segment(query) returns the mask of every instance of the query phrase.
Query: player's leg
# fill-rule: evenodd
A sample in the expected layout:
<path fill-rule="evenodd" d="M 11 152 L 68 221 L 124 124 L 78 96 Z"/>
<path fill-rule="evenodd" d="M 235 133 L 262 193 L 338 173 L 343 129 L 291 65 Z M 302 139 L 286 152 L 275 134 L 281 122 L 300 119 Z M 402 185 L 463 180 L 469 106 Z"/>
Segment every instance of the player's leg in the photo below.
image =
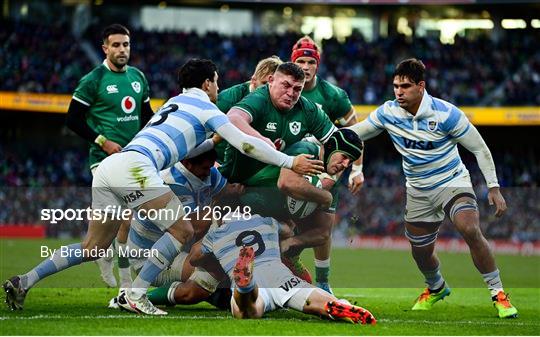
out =
<path fill-rule="evenodd" d="M 142 204 L 137 211 L 141 214 L 145 214 L 149 216 L 153 210 L 162 211 L 155 214 L 163 214 L 156 219 L 152 219 L 153 223 L 166 233 L 154 243 L 151 249 L 152 253 L 143 266 L 137 277 L 132 284 L 132 288 L 126 292 L 125 302 L 119 300 L 119 304 L 125 309 L 135 312 L 156 315 L 163 315 L 167 313 L 157 308 L 156 309 L 148 299 L 146 295 L 147 290 L 152 283 L 160 273 L 172 263 L 181 250 L 182 245 L 187 243 L 193 237 L 193 229 L 189 221 L 183 220 L 183 207 L 177 196 L 176 197 L 169 188 L 168 192 Z"/>
<path fill-rule="evenodd" d="M 297 289 L 294 295 L 287 301 L 286 306 L 293 309 L 309 314 L 321 317 L 344 320 L 352 323 L 371 324 L 376 324 L 376 319 L 369 311 L 361 307 L 351 304 L 347 301 L 343 300 L 339 300 L 333 295 L 320 289 L 305 284 Z"/>
<path fill-rule="evenodd" d="M 440 271 L 440 261 L 434 249 L 440 223 L 424 222 L 425 223 L 417 222 L 412 223 L 406 222 L 405 234 L 410 243 L 412 255 L 420 271 L 424 276 L 427 287 L 424 291 L 418 298 L 412 309 L 413 310 L 430 310 L 435 303 L 450 294 L 450 289 L 447 285 Z"/>
<path fill-rule="evenodd" d="M 331 294 L 333 294 L 332 290 L 329 283 L 330 267 L 330 258 L 332 243 L 332 231 L 335 224 L 336 219 L 335 214 L 339 201 L 339 193 L 333 193 L 333 201 L 330 208 L 325 212 L 331 216 L 330 224 L 331 226 L 330 230 L 330 234 L 325 244 L 318 246 L 314 247 L 314 260 L 316 276 L 316 286 L 326 291 Z"/>
<path fill-rule="evenodd" d="M 129 257 L 122 253 L 128 249 L 127 243 L 131 220 L 132 219 L 123 221 L 122 222 L 116 238 L 116 249 L 118 265 L 118 269 L 120 281 L 120 288 L 127 288 L 131 287 L 132 280 L 129 261 Z"/>
<path fill-rule="evenodd" d="M 305 280 L 306 282 L 311 283 L 312 281 L 310 273 L 300 260 L 300 253 L 305 248 L 316 247 L 327 244 L 331 239 L 331 232 L 332 228 L 333 214 L 321 210 L 317 210 L 309 216 L 303 219 L 294 220 L 297 225 L 297 233 L 293 236 L 282 241 L 282 245 L 289 247 L 284 253 L 283 263 L 297 276 Z M 325 247 L 327 248 L 323 248 L 322 260 L 324 261 L 325 254 L 329 255 L 328 250 L 330 246 Z"/>
<path fill-rule="evenodd" d="M 452 200 L 445 206 L 449 218 L 456 227 L 469 247 L 473 262 L 478 271 L 480 272 L 490 291 L 494 305 L 498 311 L 499 317 L 504 318 L 510 318 L 517 317 L 517 310 L 510 302 L 507 295 L 504 291 L 499 271 L 496 265 L 494 255 L 488 242 L 481 232 L 477 203 L 473 195 L 468 194 Z"/>
<path fill-rule="evenodd" d="M 114 274 L 114 256 L 107 255 L 94 261 L 98 266 L 100 270 L 100 274 L 102 279 L 109 287 L 114 288 L 118 286 L 117 281 Z M 91 173 L 93 177 L 97 170 L 98 166 L 97 164 L 91 168 Z M 114 250 L 114 240 L 112 245 L 108 248 L 111 250 Z"/>
<path fill-rule="evenodd" d="M 255 256 L 254 248 L 250 246 L 245 246 L 240 249 L 239 256 L 233 270 L 233 277 L 235 284 L 235 286 L 231 300 L 231 309 L 232 313 L 235 318 L 260 318 L 264 313 L 264 302 L 260 296 L 259 298 L 259 290 L 253 278 L 253 267 Z"/>
<path fill-rule="evenodd" d="M 62 247 L 56 250 L 52 256 L 48 258 L 26 273 L 12 277 L 2 285 L 6 293 L 6 302 L 12 310 L 23 308 L 24 300 L 27 293 L 33 286 L 41 280 L 49 276 L 68 268 L 84 262 L 95 260 L 96 259 L 89 254 L 92 250 L 98 252 L 104 252 L 110 245 L 120 225 L 118 221 L 108 221 L 104 223 L 91 220 L 85 240 L 81 243 L 77 243 Z"/>
<path fill-rule="evenodd" d="M 314 258 L 316 282 L 316 286 L 326 291 L 331 294 L 334 294 L 329 284 L 330 264 L 330 258 L 332 243 L 332 236 L 330 235 L 324 244 L 313 248 L 314 252 Z M 333 227 L 335 220 L 335 214 L 331 214 L 332 218 L 331 222 Z"/>
<path fill-rule="evenodd" d="M 320 246 L 326 244 L 330 240 L 333 223 L 332 222 L 334 217 L 333 214 L 320 210 L 316 210 L 310 215 L 302 219 L 296 219 L 295 222 L 298 230 L 296 234 L 288 239 L 289 250 L 284 254 L 293 256 L 299 254 L 303 249 Z"/>
<path fill-rule="evenodd" d="M 450 289 L 446 284 L 440 270 L 440 262 L 434 250 L 440 224 L 444 218 L 444 214 L 442 207 L 438 207 L 435 201 L 434 192 L 426 191 L 420 191 L 410 187 L 407 190 L 407 200 L 405 216 L 405 234 L 410 243 L 412 255 L 420 271 L 424 276 L 427 287 L 417 299 L 412 310 L 430 310 L 435 303 L 450 294 Z"/>
<path fill-rule="evenodd" d="M 53 255 L 25 274 L 14 276 L 4 282 L 3 287 L 6 294 L 6 302 L 11 309 L 22 309 L 27 292 L 38 282 L 42 279 L 75 265 L 88 261 L 95 260 L 96 254 L 89 254 L 93 251 L 103 253 L 109 247 L 117 233 L 120 224 L 120 220 L 112 220 L 113 217 L 111 211 L 118 208 L 122 203 L 115 194 L 108 186 L 108 177 L 103 173 L 114 167 L 116 157 L 103 162 L 98 169 L 93 179 L 92 198 L 92 208 L 94 212 L 98 212 L 102 217 L 101 219 L 91 219 L 86 237 L 83 242 L 61 247 L 61 249 L 56 250 Z"/>

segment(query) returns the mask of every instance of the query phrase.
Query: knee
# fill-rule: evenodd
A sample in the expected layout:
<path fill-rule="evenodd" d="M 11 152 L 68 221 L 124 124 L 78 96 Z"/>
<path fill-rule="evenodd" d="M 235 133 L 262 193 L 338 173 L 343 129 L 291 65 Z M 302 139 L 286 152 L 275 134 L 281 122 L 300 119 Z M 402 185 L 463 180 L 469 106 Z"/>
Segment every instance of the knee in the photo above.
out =
<path fill-rule="evenodd" d="M 194 234 L 194 230 L 190 222 L 184 221 L 181 222 L 183 223 L 177 223 L 168 229 L 169 233 L 175 238 L 179 241 L 184 244 L 191 240 L 193 238 Z"/>
<path fill-rule="evenodd" d="M 475 242 L 482 239 L 483 237 L 479 226 L 477 223 L 468 224 L 468 225 L 460 227 L 460 232 L 465 241 L 470 242 Z"/>
<path fill-rule="evenodd" d="M 211 294 L 197 285 L 193 282 L 187 281 L 177 288 L 176 289 L 174 294 L 175 300 L 177 304 L 196 304 L 207 299 Z"/>

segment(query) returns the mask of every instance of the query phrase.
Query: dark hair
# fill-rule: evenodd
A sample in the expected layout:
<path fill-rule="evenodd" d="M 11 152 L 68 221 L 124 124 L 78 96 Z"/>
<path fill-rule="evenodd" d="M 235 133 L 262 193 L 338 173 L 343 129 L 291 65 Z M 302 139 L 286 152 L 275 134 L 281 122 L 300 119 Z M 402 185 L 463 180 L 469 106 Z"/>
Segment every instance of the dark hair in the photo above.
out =
<path fill-rule="evenodd" d="M 305 79 L 305 75 L 302 69 L 296 64 L 292 62 L 284 62 L 277 67 L 276 72 L 279 72 L 283 74 L 293 76 L 293 78 L 297 81 L 301 81 Z"/>
<path fill-rule="evenodd" d="M 204 81 L 208 79 L 212 82 L 214 81 L 214 76 L 217 71 L 217 67 L 211 60 L 203 59 L 190 59 L 179 69 L 178 73 L 177 82 L 179 86 L 180 90 L 185 89 L 196 87 L 197 88 L 201 88 Z"/>
<path fill-rule="evenodd" d="M 215 149 L 210 150 L 202 153 L 195 157 L 182 160 L 190 163 L 193 165 L 198 165 L 208 161 L 215 162 L 217 158 L 217 153 Z"/>
<path fill-rule="evenodd" d="M 362 154 L 363 148 L 363 144 L 357 133 L 350 129 L 344 128 L 339 129 L 333 133 L 324 145 L 324 165 L 326 170 L 326 168 L 330 158 L 334 152 L 341 152 L 348 156 L 352 161 L 356 161 Z"/>
<path fill-rule="evenodd" d="M 415 58 L 411 58 L 402 61 L 397 65 L 392 77 L 393 79 L 397 76 L 401 78 L 401 77 L 405 77 L 414 83 L 418 83 L 426 80 L 424 79 L 425 73 L 425 66 L 422 61 Z"/>
<path fill-rule="evenodd" d="M 108 26 L 103 30 L 102 35 L 102 39 L 104 43 L 105 43 L 110 35 L 119 34 L 130 36 L 130 33 L 128 29 L 124 26 L 120 24 L 113 24 Z"/>

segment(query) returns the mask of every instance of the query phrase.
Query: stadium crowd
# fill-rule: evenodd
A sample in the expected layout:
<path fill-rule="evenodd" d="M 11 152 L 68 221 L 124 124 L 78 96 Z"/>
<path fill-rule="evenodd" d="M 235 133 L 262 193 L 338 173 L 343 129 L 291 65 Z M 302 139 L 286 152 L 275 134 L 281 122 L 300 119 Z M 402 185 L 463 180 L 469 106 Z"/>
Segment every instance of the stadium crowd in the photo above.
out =
<path fill-rule="evenodd" d="M 85 209 L 90 205 L 91 191 L 91 177 L 87 166 L 86 153 L 80 150 L 70 149 L 60 152 L 51 150 L 31 152 L 13 151 L 0 147 L 0 152 L 5 153 L 0 159 L 0 202 L 3 206 L 0 210 L 0 224 L 21 224 L 44 223 L 39 220 L 41 209 Z M 509 239 L 520 241 L 540 241 L 540 207 L 536 201 L 540 198 L 540 166 L 533 150 L 526 150 L 522 152 L 507 153 L 494 152 L 495 161 L 498 165 L 499 177 L 509 208 L 506 214 L 500 218 L 494 217 L 486 199 L 487 189 L 472 156 L 462 153 L 465 163 L 470 170 L 479 200 L 482 227 L 488 238 Z M 349 234 L 384 235 L 399 236 L 403 235 L 403 212 L 405 201 L 404 179 L 399 157 L 386 155 L 381 150 L 379 154 L 371 153 L 365 168 L 366 183 L 357 197 L 352 197 L 344 185 L 341 189 L 341 199 L 348 202 L 341 202 L 338 212 L 339 224 L 337 229 Z M 86 229 L 87 221 L 60 221 L 56 224 L 47 224 L 47 235 L 52 237 L 65 236 L 79 237 Z M 459 237 L 459 233 L 453 229 L 449 223 L 445 223 L 440 230 L 440 237 Z"/>
<path fill-rule="evenodd" d="M 497 41 L 481 35 L 473 39 L 467 39 L 457 36 L 453 45 L 442 44 L 437 37 L 407 39 L 402 34 L 367 42 L 359 32 L 355 32 L 342 43 L 333 38 L 323 41 L 323 62 L 318 74 L 347 90 L 354 104 L 379 104 L 392 96 L 390 81 L 391 70 L 398 60 L 413 56 L 422 59 L 428 68 L 428 88 L 433 95 L 460 105 L 540 105 L 540 54 L 534 43 L 540 39 L 538 30 L 504 31 Z M 152 98 L 169 98 L 177 93 L 175 77 L 177 68 L 189 58 L 196 57 L 213 59 L 220 67 L 220 87 L 225 88 L 248 79 L 258 60 L 274 54 L 286 59 L 290 58 L 290 47 L 299 38 L 299 34 L 226 36 L 212 31 L 200 37 L 194 32 L 150 32 L 132 29 L 132 50 L 130 64 L 140 68 L 147 76 L 150 83 Z M 38 92 L 71 93 L 80 77 L 92 68 L 79 43 L 70 35 L 67 27 L 57 27 L 20 22 L 6 21 L 5 29 L 0 32 L 1 53 L 0 90 Z M 85 36 L 96 49 L 97 54 L 101 56 L 99 32 L 90 29 Z"/>

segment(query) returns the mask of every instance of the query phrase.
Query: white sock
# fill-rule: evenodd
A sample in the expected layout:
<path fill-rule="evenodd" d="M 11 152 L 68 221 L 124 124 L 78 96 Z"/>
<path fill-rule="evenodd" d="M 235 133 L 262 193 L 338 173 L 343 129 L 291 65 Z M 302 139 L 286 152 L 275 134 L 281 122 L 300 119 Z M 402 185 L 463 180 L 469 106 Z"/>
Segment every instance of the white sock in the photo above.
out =
<path fill-rule="evenodd" d="M 315 258 L 314 261 L 315 267 L 323 268 L 327 268 L 330 267 L 330 258 L 323 260 L 319 260 Z"/>
<path fill-rule="evenodd" d="M 498 269 L 490 273 L 482 274 L 482 276 L 487 285 L 492 297 L 497 296 L 497 294 L 501 291 L 505 292 L 504 291 L 501 279 L 500 278 L 500 273 Z"/>

